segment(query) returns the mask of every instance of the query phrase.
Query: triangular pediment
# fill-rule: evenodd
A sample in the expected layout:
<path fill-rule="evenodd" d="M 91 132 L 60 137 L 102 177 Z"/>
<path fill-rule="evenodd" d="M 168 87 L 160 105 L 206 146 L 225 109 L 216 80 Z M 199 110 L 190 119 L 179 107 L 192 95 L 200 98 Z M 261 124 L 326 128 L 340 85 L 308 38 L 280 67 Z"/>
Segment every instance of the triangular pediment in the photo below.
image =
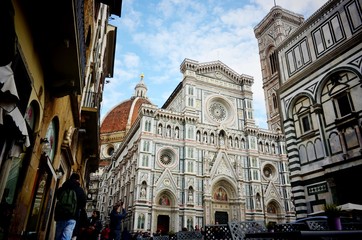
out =
<path fill-rule="evenodd" d="M 282 202 L 282 199 L 279 193 L 277 188 L 276 187 L 273 182 L 269 182 L 269 183 L 266 189 L 265 190 L 264 197 L 265 195 L 266 202 L 268 202 L 272 200 L 276 200 L 276 202 Z"/>
<path fill-rule="evenodd" d="M 205 63 L 200 63 L 195 71 L 197 76 L 198 75 L 214 79 L 217 81 L 221 81 L 235 84 L 239 84 L 240 83 L 238 80 L 241 76 L 233 70 L 226 65 L 219 61 L 215 61 L 211 62 Z"/>
<path fill-rule="evenodd" d="M 210 173 L 211 179 L 213 179 L 218 176 L 223 175 L 234 180 L 236 179 L 236 174 L 233 166 L 230 159 L 227 154 L 224 150 L 220 150 L 217 154 L 216 158 Z"/>
<path fill-rule="evenodd" d="M 159 191 L 167 189 L 171 191 L 172 192 L 176 192 L 177 188 L 177 185 L 170 170 L 166 168 L 157 180 L 156 183 L 156 191 Z"/>
<path fill-rule="evenodd" d="M 220 81 L 228 83 L 237 84 L 239 84 L 234 80 L 232 79 L 224 73 L 220 71 L 211 71 L 207 73 L 197 74 L 197 75 L 208 78 L 213 79 L 215 79 L 215 81 Z"/>
<path fill-rule="evenodd" d="M 241 85 L 245 84 L 248 85 L 253 85 L 253 77 L 245 74 L 239 74 L 225 64 L 220 61 L 216 61 L 201 63 L 197 61 L 191 60 L 186 58 L 181 65 L 181 72 L 185 74 L 191 74 L 187 72 L 192 72 L 200 77 L 209 78 L 204 81 L 211 83 L 219 84 L 220 85 L 220 82 L 224 82 L 231 83 L 237 85 Z M 221 84 L 222 85 L 226 86 L 225 84 Z"/>

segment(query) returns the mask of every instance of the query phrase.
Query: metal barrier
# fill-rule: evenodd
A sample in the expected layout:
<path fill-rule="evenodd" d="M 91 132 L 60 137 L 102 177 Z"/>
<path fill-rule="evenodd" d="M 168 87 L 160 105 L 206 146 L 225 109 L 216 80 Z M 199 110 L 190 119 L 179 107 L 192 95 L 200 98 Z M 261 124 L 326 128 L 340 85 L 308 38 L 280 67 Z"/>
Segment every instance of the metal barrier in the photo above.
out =
<path fill-rule="evenodd" d="M 164 235 L 160 236 L 153 236 L 153 240 L 169 240 L 169 236 L 167 235 Z"/>
<path fill-rule="evenodd" d="M 308 220 L 307 223 L 309 230 L 318 231 L 330 230 L 329 229 L 329 228 L 327 220 Z"/>
<path fill-rule="evenodd" d="M 229 222 L 228 224 L 231 234 L 233 240 L 241 240 L 245 238 L 245 234 L 248 233 L 254 233 L 267 232 L 267 228 L 265 226 L 264 222 L 260 221 L 236 221 L 234 222 Z"/>
<path fill-rule="evenodd" d="M 232 240 L 232 238 L 230 230 L 228 226 L 228 224 L 219 224 L 217 225 L 206 225 L 205 228 L 205 234 L 204 239 L 207 240 Z"/>
<path fill-rule="evenodd" d="M 241 221 L 229 222 L 228 224 L 212 225 L 207 225 L 205 228 L 205 234 L 204 239 L 211 240 L 229 240 L 260 239 L 290 239 L 311 238 L 327 236 L 330 237 L 349 239 L 362 239 L 362 222 L 354 222 L 342 224 L 342 231 L 337 231 L 329 230 L 327 220 L 311 220 L 304 223 L 286 223 L 276 224 L 272 232 L 268 231 L 263 221 Z M 188 238 L 182 238 L 183 240 Z"/>
<path fill-rule="evenodd" d="M 285 223 L 281 224 L 276 224 L 274 227 L 274 231 L 277 232 L 289 232 L 305 230 L 309 230 L 307 225 L 303 223 Z"/>
<path fill-rule="evenodd" d="M 203 238 L 203 236 L 200 231 L 180 231 L 176 233 L 176 239 L 179 240 L 198 240 Z"/>

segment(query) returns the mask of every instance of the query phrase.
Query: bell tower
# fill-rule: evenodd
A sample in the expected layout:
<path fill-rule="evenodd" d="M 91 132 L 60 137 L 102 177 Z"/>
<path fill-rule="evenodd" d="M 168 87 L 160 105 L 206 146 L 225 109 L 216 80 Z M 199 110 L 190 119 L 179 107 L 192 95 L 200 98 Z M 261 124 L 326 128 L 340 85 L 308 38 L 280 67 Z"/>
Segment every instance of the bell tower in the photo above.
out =
<path fill-rule="evenodd" d="M 263 82 L 264 95 L 266 106 L 268 129 L 276 131 L 281 130 L 279 107 L 279 102 L 277 92 L 279 88 L 279 68 L 277 52 L 275 50 L 281 43 L 289 35 L 299 26 L 305 21 L 303 16 L 284 9 L 279 6 L 274 6 L 270 11 L 258 25 L 254 27 L 254 32 L 258 42 L 260 60 Z"/>

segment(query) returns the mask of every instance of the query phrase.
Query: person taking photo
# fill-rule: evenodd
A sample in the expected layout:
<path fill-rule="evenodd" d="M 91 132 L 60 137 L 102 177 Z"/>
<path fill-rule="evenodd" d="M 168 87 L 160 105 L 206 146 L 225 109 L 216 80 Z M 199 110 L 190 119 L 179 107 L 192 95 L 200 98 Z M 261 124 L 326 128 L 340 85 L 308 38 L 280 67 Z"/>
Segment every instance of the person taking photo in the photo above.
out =
<path fill-rule="evenodd" d="M 120 240 L 121 238 L 121 223 L 122 219 L 124 219 L 127 213 L 123 206 L 123 202 L 119 203 L 121 204 L 116 204 L 113 208 L 109 216 L 110 216 L 110 239 L 113 240 Z"/>

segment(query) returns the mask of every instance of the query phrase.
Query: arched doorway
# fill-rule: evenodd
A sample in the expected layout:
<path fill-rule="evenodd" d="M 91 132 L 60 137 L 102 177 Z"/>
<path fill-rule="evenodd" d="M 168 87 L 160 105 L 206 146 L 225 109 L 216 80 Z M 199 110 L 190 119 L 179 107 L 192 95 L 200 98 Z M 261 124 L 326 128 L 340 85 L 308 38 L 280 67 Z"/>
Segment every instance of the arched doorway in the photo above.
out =
<path fill-rule="evenodd" d="M 224 211 L 216 211 L 215 214 L 215 223 L 218 224 L 227 224 L 228 222 L 228 213 Z"/>
<path fill-rule="evenodd" d="M 281 209 L 279 205 L 276 201 L 273 200 L 268 203 L 267 202 L 266 209 L 266 215 L 268 222 L 274 222 L 278 223 L 279 221 L 279 216 L 281 212 Z"/>
<path fill-rule="evenodd" d="M 170 231 L 175 232 L 179 230 L 178 224 L 179 224 L 177 211 L 176 210 L 176 197 L 172 192 L 168 190 L 164 190 L 158 195 L 154 213 L 152 223 L 151 231 L 155 233 L 155 232 L 159 232 L 162 234 L 166 234 L 170 232 Z"/>
<path fill-rule="evenodd" d="M 169 228 L 170 218 L 168 215 L 159 215 L 157 219 L 157 231 L 159 231 L 162 233 L 160 234 L 164 234 L 169 232 Z"/>
<path fill-rule="evenodd" d="M 236 193 L 236 187 L 234 183 L 223 177 L 222 176 L 219 180 L 214 183 L 211 191 L 210 208 L 205 207 L 211 211 L 209 213 L 205 212 L 206 224 L 226 224 L 231 221 L 241 220 L 241 209 L 240 204 L 238 201 L 238 197 Z"/>
<path fill-rule="evenodd" d="M 228 203 L 229 195 L 229 194 L 225 187 L 221 185 L 220 185 L 215 188 L 215 189 L 213 193 L 214 207 L 215 214 L 214 215 L 214 223 L 217 224 L 225 224 L 229 221 L 228 216 L 229 216 L 228 211 L 230 211 L 229 202 Z"/>

